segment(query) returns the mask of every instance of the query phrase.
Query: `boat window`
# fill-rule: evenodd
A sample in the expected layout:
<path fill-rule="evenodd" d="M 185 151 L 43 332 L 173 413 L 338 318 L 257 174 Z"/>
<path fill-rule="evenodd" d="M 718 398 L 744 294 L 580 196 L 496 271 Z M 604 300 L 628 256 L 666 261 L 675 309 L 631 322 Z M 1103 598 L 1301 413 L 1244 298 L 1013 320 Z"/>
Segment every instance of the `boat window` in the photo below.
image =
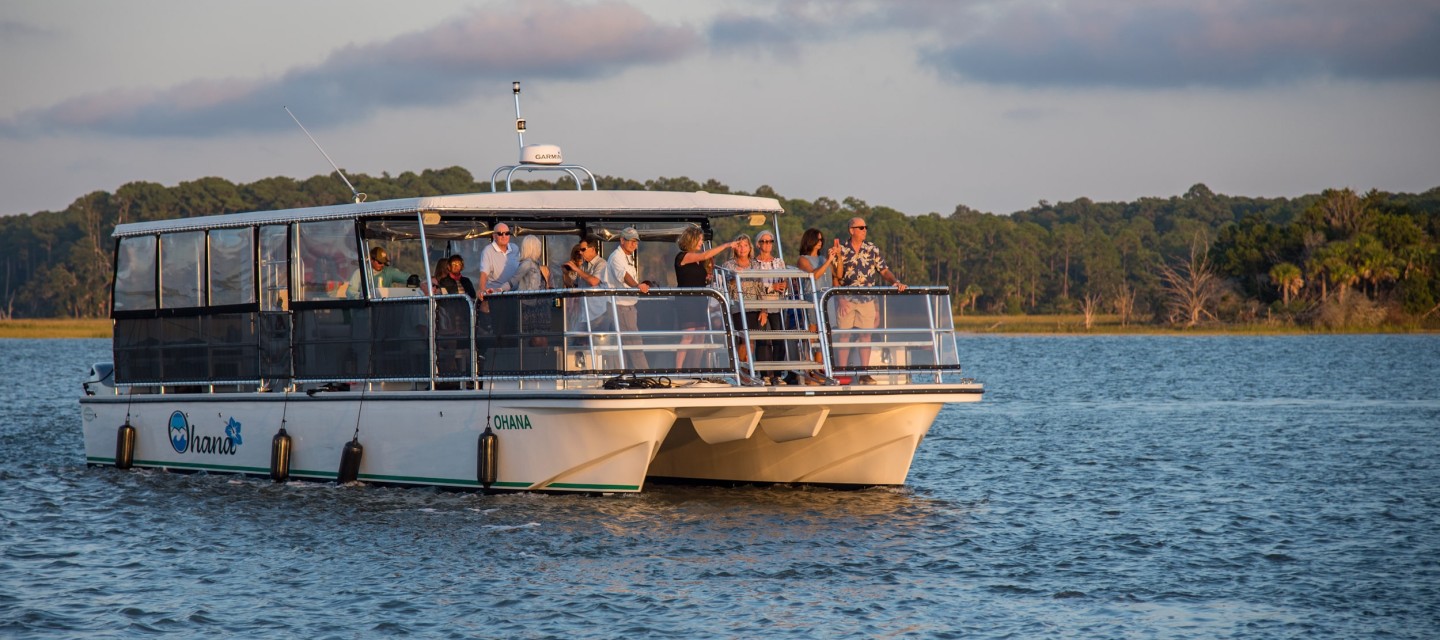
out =
<path fill-rule="evenodd" d="M 384 298 L 423 295 L 425 290 L 409 284 L 412 280 L 417 284 L 436 274 L 427 272 L 427 266 L 433 271 L 436 262 L 443 255 L 432 249 L 429 253 L 421 243 L 420 223 L 416 218 L 406 219 L 384 219 L 363 221 L 361 225 L 361 234 L 364 244 L 364 257 L 378 248 L 385 250 L 390 274 L 380 278 L 381 285 L 370 290 L 370 296 Z M 464 230 L 442 224 L 427 228 L 427 233 L 434 231 L 441 236 L 464 236 Z"/>
<path fill-rule="evenodd" d="M 296 300 L 319 300 L 335 298 L 361 298 L 359 270 L 363 267 L 358 255 L 353 222 L 346 220 L 304 222 L 298 225 L 297 239 L 299 260 L 297 278 L 299 289 L 296 293 Z"/>
<path fill-rule="evenodd" d="M 165 234 L 161 236 L 160 271 L 160 302 L 162 308 L 187 308 L 203 306 L 202 267 L 204 263 L 204 248 L 205 231 L 195 231 Z"/>
<path fill-rule="evenodd" d="M 289 292 L 289 260 L 288 227 L 279 225 L 268 225 L 260 228 L 260 290 L 262 294 L 260 301 L 262 311 L 288 310 Z"/>
<path fill-rule="evenodd" d="M 209 232 L 210 246 L 210 305 L 227 305 L 255 303 L 254 278 L 253 230 L 249 228 L 217 229 Z"/>
<path fill-rule="evenodd" d="M 125 237 L 120 241 L 117 254 L 114 290 L 114 307 L 115 311 L 152 310 L 156 307 L 155 275 L 156 236 Z"/>

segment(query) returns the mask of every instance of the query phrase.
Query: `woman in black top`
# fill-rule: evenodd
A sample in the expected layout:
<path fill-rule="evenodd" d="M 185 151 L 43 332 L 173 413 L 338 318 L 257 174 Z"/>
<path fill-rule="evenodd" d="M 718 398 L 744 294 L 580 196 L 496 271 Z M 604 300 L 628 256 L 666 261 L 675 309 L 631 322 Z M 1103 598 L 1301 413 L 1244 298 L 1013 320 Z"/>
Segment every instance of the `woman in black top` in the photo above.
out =
<path fill-rule="evenodd" d="M 688 227 L 676 241 L 680 251 L 674 258 L 676 286 L 684 288 L 699 288 L 708 286 L 713 266 L 713 257 L 732 246 L 734 242 L 726 243 L 702 252 L 703 232 L 699 227 Z M 679 323 L 682 329 L 689 331 L 702 329 L 709 325 L 708 298 L 690 296 L 680 298 L 681 306 L 679 316 Z M 683 346 L 677 350 L 675 369 L 683 369 L 688 350 Z M 687 335 L 682 337 L 680 345 L 689 345 L 695 342 L 696 336 Z"/>

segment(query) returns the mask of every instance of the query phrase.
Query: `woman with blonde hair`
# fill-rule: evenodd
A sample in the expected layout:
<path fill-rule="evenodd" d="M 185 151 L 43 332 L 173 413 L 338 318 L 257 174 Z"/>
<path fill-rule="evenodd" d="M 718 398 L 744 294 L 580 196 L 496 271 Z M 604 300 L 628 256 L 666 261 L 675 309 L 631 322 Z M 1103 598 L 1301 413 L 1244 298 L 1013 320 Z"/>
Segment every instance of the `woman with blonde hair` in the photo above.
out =
<path fill-rule="evenodd" d="M 538 236 L 528 235 L 520 240 L 519 264 L 512 280 L 517 291 L 550 289 L 550 275 L 548 266 L 542 263 L 542 244 Z M 521 333 L 544 333 L 550 330 L 550 309 L 552 305 L 546 300 L 529 299 L 522 302 L 522 319 Z M 541 336 L 535 336 L 530 339 L 531 346 L 543 346 L 545 339 Z"/>
<path fill-rule="evenodd" d="M 685 229 L 676 242 L 680 252 L 676 254 L 674 261 L 676 286 L 683 288 L 699 288 L 707 286 L 712 277 L 713 257 L 734 245 L 734 241 L 703 250 L 704 233 L 698 226 L 692 226 Z M 683 304 L 679 324 L 684 331 L 694 331 L 709 326 L 709 315 L 707 299 L 698 297 L 686 297 L 681 299 Z M 680 341 L 681 348 L 677 350 L 675 369 L 683 369 L 688 350 L 684 345 L 694 344 L 696 336 L 688 334 L 683 336 Z"/>
<path fill-rule="evenodd" d="M 721 265 L 723 269 L 739 272 L 758 268 L 754 258 L 750 238 L 743 233 L 736 236 L 731 243 L 732 258 Z M 740 313 L 732 314 L 732 323 L 738 329 L 743 326 L 753 331 L 769 329 L 770 314 L 765 310 L 745 312 L 743 320 Z M 740 279 L 741 290 L 738 295 L 747 299 L 759 300 L 766 296 L 767 288 L 762 280 L 753 278 Z M 753 352 L 754 361 L 771 360 L 768 341 L 758 341 L 753 349 L 747 349 L 748 345 L 741 343 L 740 349 Z M 739 359 L 745 360 L 743 352 Z M 737 295 L 732 289 L 731 295 Z"/>

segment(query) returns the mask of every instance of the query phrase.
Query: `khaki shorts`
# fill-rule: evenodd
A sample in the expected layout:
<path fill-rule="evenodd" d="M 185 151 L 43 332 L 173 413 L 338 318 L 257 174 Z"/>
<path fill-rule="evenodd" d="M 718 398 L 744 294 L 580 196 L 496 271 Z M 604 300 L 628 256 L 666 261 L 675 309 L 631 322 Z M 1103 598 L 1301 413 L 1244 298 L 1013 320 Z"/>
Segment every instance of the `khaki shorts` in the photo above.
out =
<path fill-rule="evenodd" d="M 868 329 L 877 327 L 877 304 L 874 300 L 858 302 L 843 299 L 837 302 L 838 319 L 837 324 L 839 329 Z"/>

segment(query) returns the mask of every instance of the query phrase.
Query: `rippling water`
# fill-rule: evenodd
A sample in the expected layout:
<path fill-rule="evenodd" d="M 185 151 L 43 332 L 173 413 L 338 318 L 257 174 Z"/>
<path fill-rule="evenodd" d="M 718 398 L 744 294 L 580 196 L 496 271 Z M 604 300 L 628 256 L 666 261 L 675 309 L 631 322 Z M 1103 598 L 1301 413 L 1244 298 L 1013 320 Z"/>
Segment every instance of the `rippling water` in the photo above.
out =
<path fill-rule="evenodd" d="M 85 468 L 75 398 L 88 363 L 107 359 L 108 340 L 0 341 L 0 378 L 9 384 L 0 415 L 0 636 L 99 637 L 170 636 L 371 637 L 383 634 L 446 637 L 1273 637 L 1435 637 L 1440 634 L 1440 343 L 1440 336 L 1301 336 L 1297 337 L 963 337 L 959 346 L 970 373 L 989 386 L 982 404 L 947 408 L 923 444 L 906 489 L 846 492 L 790 487 L 725 489 L 650 487 L 641 496 L 605 497 L 471 494 L 135 472 Z"/>

